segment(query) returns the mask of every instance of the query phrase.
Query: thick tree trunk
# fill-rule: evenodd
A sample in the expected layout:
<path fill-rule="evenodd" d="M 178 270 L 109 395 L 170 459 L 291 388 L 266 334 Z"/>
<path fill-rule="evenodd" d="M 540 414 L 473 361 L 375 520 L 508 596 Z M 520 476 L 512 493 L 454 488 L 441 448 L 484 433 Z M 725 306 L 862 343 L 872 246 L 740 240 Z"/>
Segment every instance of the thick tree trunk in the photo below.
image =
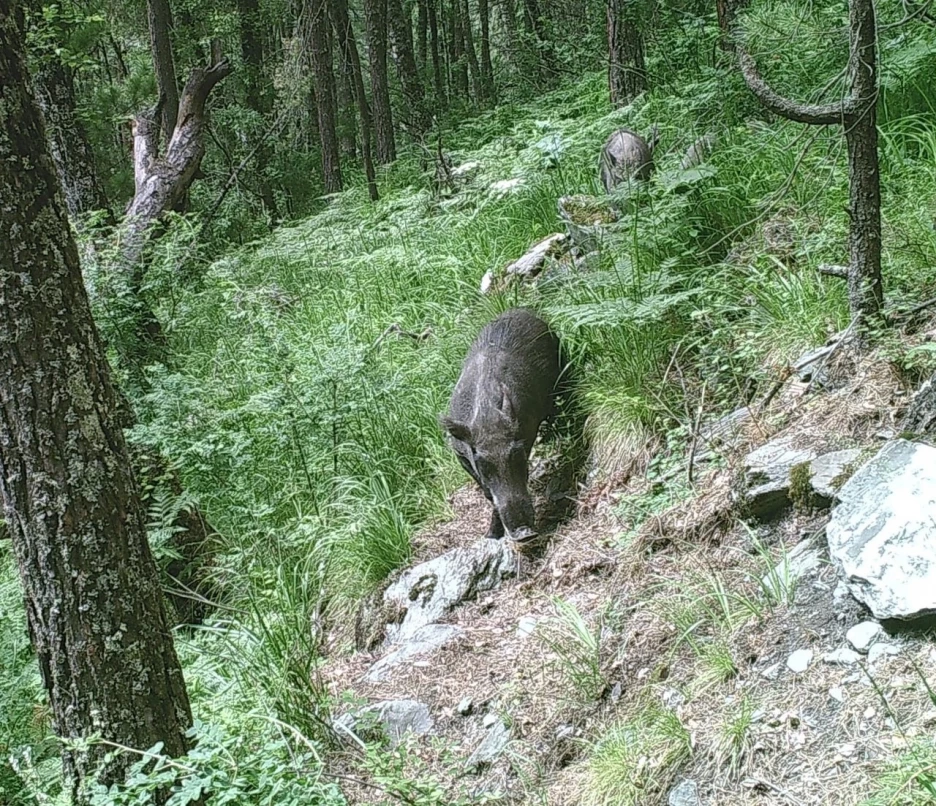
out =
<path fill-rule="evenodd" d="M 643 38 L 637 13 L 633 0 L 608 0 L 607 15 L 609 66 L 608 71 L 611 106 L 625 106 L 647 88 L 647 76 L 645 67 Z"/>
<path fill-rule="evenodd" d="M 112 217 L 103 188 L 96 171 L 94 155 L 83 124 L 77 117 L 72 73 L 56 55 L 49 54 L 38 66 L 34 76 L 36 93 L 50 139 L 49 145 L 64 191 L 67 208 L 72 218 L 87 212 L 98 210 L 107 210 L 108 218 Z"/>
<path fill-rule="evenodd" d="M 326 194 L 339 192 L 343 186 L 335 109 L 335 85 L 331 55 L 328 45 L 328 19 L 325 0 L 308 0 L 302 29 L 311 62 L 316 96 L 318 124 L 321 148 L 323 182 Z"/>
<path fill-rule="evenodd" d="M 429 113 L 425 101 L 425 92 L 420 78 L 415 59 L 410 21 L 405 14 L 401 0 L 388 0 L 389 27 L 398 70 L 409 113 L 407 122 L 412 134 L 418 139 L 429 129 L 430 123 Z"/>
<path fill-rule="evenodd" d="M 436 6 L 437 0 L 425 0 L 427 7 L 427 12 L 429 31 L 429 39 L 432 64 L 433 82 L 435 91 L 436 101 L 440 109 L 445 109 L 447 105 L 446 86 L 446 78 L 442 58 L 442 48 L 440 44 L 440 36 Z"/>
<path fill-rule="evenodd" d="M 716 11 L 718 23 L 720 31 L 720 47 L 724 50 L 729 52 L 734 51 L 733 34 L 733 30 L 738 11 L 742 9 L 748 4 L 748 0 L 716 0 Z"/>
<path fill-rule="evenodd" d="M 237 4 L 240 27 L 241 52 L 246 72 L 245 79 L 247 106 L 267 121 L 272 110 L 272 82 L 266 82 L 264 75 L 264 55 L 265 25 L 258 0 L 237 0 Z M 276 220 L 279 214 L 272 186 L 266 172 L 270 159 L 270 148 L 265 139 L 256 150 L 256 162 L 259 192 L 263 205 L 271 219 Z"/>
<path fill-rule="evenodd" d="M 533 40 L 534 48 L 534 62 L 540 78 L 547 81 L 551 68 L 551 64 L 554 60 L 551 46 L 542 12 L 537 0 L 524 0 L 524 19 L 528 36 Z"/>
<path fill-rule="evenodd" d="M 361 65 L 355 36 L 348 13 L 347 0 L 330 0 L 329 9 L 342 58 L 347 60 L 351 66 L 354 91 L 360 125 L 362 153 L 368 185 L 370 200 L 375 201 L 379 199 L 373 160 L 372 137 L 372 117 L 366 94 Z"/>
<path fill-rule="evenodd" d="M 762 78 L 753 59 L 742 45 L 736 47 L 740 69 L 748 87 L 765 106 L 776 114 L 794 121 L 815 125 L 841 124 L 844 129 L 849 157 L 849 255 L 848 282 L 850 311 L 855 324 L 856 340 L 861 347 L 867 345 L 873 325 L 880 319 L 883 305 L 883 289 L 881 266 L 880 186 L 876 123 L 877 83 L 876 74 L 876 32 L 873 0 L 849 0 L 849 22 L 850 50 L 848 70 L 851 85 L 848 97 L 842 101 L 823 105 L 798 103 L 779 95 Z"/>
<path fill-rule="evenodd" d="M 470 100 L 470 87 L 467 60 L 464 48 L 464 38 L 461 21 L 460 0 L 450 0 L 448 12 L 449 52 L 449 63 L 451 67 L 453 87 L 453 91 L 466 105 Z"/>
<path fill-rule="evenodd" d="M 485 102 L 491 104 L 496 103 L 496 96 L 490 45 L 490 16 L 488 0 L 478 0 L 480 23 L 480 62 L 482 94 Z"/>
<path fill-rule="evenodd" d="M 172 16 L 168 0 L 147 0 L 148 19 L 151 47 L 158 90 L 162 103 L 162 131 L 167 142 L 171 138 L 177 122 L 179 110 L 179 93 L 171 44 Z"/>
<path fill-rule="evenodd" d="M 387 64 L 387 0 L 364 0 L 363 5 L 364 9 L 367 45 L 370 68 L 373 108 L 373 116 L 376 139 L 376 154 L 378 164 L 385 165 L 395 161 L 396 155 L 392 112 L 390 101 Z"/>
<path fill-rule="evenodd" d="M 112 747 L 99 743 L 80 743 L 96 734 L 112 744 L 145 750 L 161 741 L 165 753 L 181 756 L 186 750 L 191 714 L 183 677 L 166 619 L 155 563 L 147 544 L 144 515 L 119 420 L 117 400 L 105 354 L 91 318 L 91 312 L 39 110 L 29 90 L 21 33 L 8 0 L 0 0 L 0 198 L 19 200 L 0 212 L 0 294 L 5 312 L 0 321 L 0 491 L 23 586 L 30 633 L 52 709 L 54 729 L 61 738 L 80 742 L 62 747 L 64 765 L 75 802 L 85 802 L 77 793 Z M 103 767 L 104 783 L 120 781 L 136 755 L 118 754 Z"/>

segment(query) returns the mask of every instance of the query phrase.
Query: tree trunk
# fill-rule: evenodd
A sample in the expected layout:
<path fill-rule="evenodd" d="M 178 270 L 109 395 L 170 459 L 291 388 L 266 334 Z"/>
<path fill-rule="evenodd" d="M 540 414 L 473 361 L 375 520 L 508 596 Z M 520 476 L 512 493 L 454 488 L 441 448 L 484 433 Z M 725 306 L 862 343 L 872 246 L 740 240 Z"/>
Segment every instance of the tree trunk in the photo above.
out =
<path fill-rule="evenodd" d="M 436 101 L 440 109 L 445 109 L 447 105 L 446 86 L 446 78 L 443 66 L 440 43 L 440 36 L 436 6 L 436 0 L 425 0 L 427 7 L 427 12 L 429 31 L 430 50 L 432 63 L 433 81 L 435 91 Z"/>
<path fill-rule="evenodd" d="M 389 27 L 402 87 L 409 113 L 407 122 L 412 134 L 418 139 L 430 128 L 430 117 L 425 101 L 425 93 L 416 64 L 410 21 L 405 14 L 401 0 L 388 0 Z"/>
<path fill-rule="evenodd" d="M 240 27 L 241 51 L 246 73 L 245 78 L 247 106 L 259 115 L 269 125 L 269 116 L 272 110 L 272 82 L 266 82 L 264 75 L 264 39 L 265 27 L 260 7 L 259 0 L 237 0 L 237 4 Z M 280 218 L 272 187 L 266 172 L 270 159 L 270 148 L 264 135 L 264 141 L 260 143 L 256 153 L 256 165 L 260 195 L 263 205 L 272 220 Z"/>
<path fill-rule="evenodd" d="M 72 73 L 55 54 L 48 54 L 38 66 L 34 76 L 37 99 L 44 117 L 51 151 L 64 191 L 68 212 L 73 218 L 85 213 L 97 210 L 106 210 L 109 221 L 113 218 L 104 191 L 96 171 L 94 155 L 83 124 L 77 117 Z"/>
<path fill-rule="evenodd" d="M 720 31 L 720 47 L 724 50 L 730 52 L 734 51 L 734 47 L 732 36 L 737 12 L 747 5 L 748 0 L 716 0 L 716 10 L 718 23 Z"/>
<path fill-rule="evenodd" d="M 515 0 L 500 0 L 501 20 L 504 32 L 504 40 L 505 44 L 504 53 L 505 58 L 512 67 L 516 68 L 518 63 L 519 47 L 519 41 L 517 21 L 517 12 Z"/>
<path fill-rule="evenodd" d="M 541 79 L 546 80 L 551 67 L 550 63 L 554 61 L 550 42 L 538 0 L 524 0 L 524 19 L 529 37 L 533 40 L 534 50 L 534 60 L 537 71 Z"/>
<path fill-rule="evenodd" d="M 480 55 L 481 85 L 484 102 L 491 104 L 496 103 L 496 96 L 493 71 L 490 48 L 490 17 L 488 0 L 478 0 L 480 23 Z"/>
<path fill-rule="evenodd" d="M 389 92 L 387 64 L 387 0 L 364 0 L 363 5 L 364 9 L 367 45 L 370 68 L 372 93 L 374 126 L 376 137 L 376 154 L 378 164 L 384 165 L 393 162 L 396 157 L 393 123 Z"/>
<path fill-rule="evenodd" d="M 421 76 L 425 76 L 427 61 L 428 15 L 427 0 L 417 0 L 416 56 L 417 66 Z"/>
<path fill-rule="evenodd" d="M 881 269 L 880 185 L 876 122 L 877 85 L 876 74 L 876 36 L 873 0 L 849 0 L 850 50 L 848 72 L 851 84 L 849 94 L 843 101 L 821 105 L 801 104 L 778 95 L 762 78 L 753 59 L 741 44 L 736 47 L 740 69 L 748 87 L 769 110 L 785 118 L 812 125 L 843 125 L 847 144 L 849 167 L 849 254 L 848 283 L 850 313 L 855 324 L 856 340 L 860 347 L 867 346 L 873 325 L 880 320 L 883 304 L 883 287 Z"/>
<path fill-rule="evenodd" d="M 172 27 L 172 19 L 169 0 L 147 0 L 148 19 L 151 47 L 158 90 L 162 104 L 162 130 L 166 143 L 171 138 L 177 123 L 180 102 L 170 35 Z"/>
<path fill-rule="evenodd" d="M 448 11 L 449 51 L 449 62 L 452 72 L 453 92 L 466 104 L 470 102 L 470 88 L 467 61 L 464 49 L 464 40 L 461 22 L 460 0 L 451 0 Z"/>
<path fill-rule="evenodd" d="M 372 120 L 363 79 L 363 74 L 355 36 L 348 13 L 347 0 L 330 0 L 329 9 L 342 58 L 347 60 L 351 66 L 354 91 L 360 125 L 362 153 L 368 185 L 370 200 L 375 201 L 379 199 L 372 154 Z"/>
<path fill-rule="evenodd" d="M 883 286 L 881 270 L 881 246 L 880 183 L 876 118 L 877 93 L 876 66 L 876 32 L 873 0 L 852 0 L 849 13 L 852 48 L 855 55 L 850 61 L 851 92 L 856 108 L 845 127 L 849 166 L 849 215 L 850 219 L 849 242 L 850 270 L 848 278 L 849 305 L 853 316 L 859 317 L 865 325 L 878 318 L 883 307 Z"/>
<path fill-rule="evenodd" d="M 147 544 L 144 515 L 119 420 L 116 394 L 91 312 L 38 106 L 30 92 L 21 33 L 9 0 L 0 1 L 0 198 L 19 200 L 17 206 L 3 205 L 0 221 L 0 291 L 5 313 L 0 323 L 0 492 L 24 591 L 30 634 L 50 701 L 56 735 L 79 745 L 62 745 L 65 771 L 75 802 L 86 803 L 79 791 L 113 747 L 100 743 L 80 743 L 96 735 L 113 744 L 145 750 L 161 741 L 165 753 L 176 756 L 186 753 L 191 714 L 182 671 L 173 647 L 154 560 Z M 104 765 L 100 778 L 107 784 L 121 780 L 137 756 L 120 752 Z"/>
<path fill-rule="evenodd" d="M 302 30 L 311 62 L 316 95 L 318 124 L 321 148 L 323 182 L 326 193 L 337 193 L 343 188 L 335 110 L 335 85 L 327 34 L 328 20 L 325 0 L 308 0 Z"/>
<path fill-rule="evenodd" d="M 357 155 L 358 146 L 356 132 L 357 132 L 356 105 L 354 85 L 353 69 L 343 49 L 339 47 L 337 94 L 338 131 L 341 154 L 353 160 Z"/>
<path fill-rule="evenodd" d="M 647 78 L 644 59 L 644 44 L 634 0 L 608 0 L 607 13 L 608 46 L 609 58 L 609 84 L 611 105 L 618 107 L 627 105 L 642 92 L 647 89 Z"/>
<path fill-rule="evenodd" d="M 473 96 L 479 104 L 483 101 L 482 83 L 478 60 L 474 44 L 472 25 L 468 0 L 461 0 L 458 11 L 461 21 L 460 27 L 463 33 L 464 48 L 467 61 Z"/>

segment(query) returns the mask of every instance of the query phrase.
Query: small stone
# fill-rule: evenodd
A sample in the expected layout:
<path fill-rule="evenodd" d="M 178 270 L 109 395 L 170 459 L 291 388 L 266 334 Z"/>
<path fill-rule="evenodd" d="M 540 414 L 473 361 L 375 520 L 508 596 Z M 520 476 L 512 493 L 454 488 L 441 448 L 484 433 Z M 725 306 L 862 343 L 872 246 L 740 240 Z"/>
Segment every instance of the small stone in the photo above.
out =
<path fill-rule="evenodd" d="M 838 665 L 851 665 L 858 662 L 860 655 L 852 649 L 843 646 L 836 650 L 823 654 L 823 662 Z"/>
<path fill-rule="evenodd" d="M 855 650 L 862 653 L 867 653 L 870 647 L 878 636 L 882 633 L 882 629 L 879 623 L 872 621 L 864 621 L 849 629 L 845 637 Z"/>
<path fill-rule="evenodd" d="M 777 662 L 765 668 L 760 671 L 761 676 L 769 680 L 772 680 L 776 679 L 779 673 L 781 664 Z"/>
<path fill-rule="evenodd" d="M 868 651 L 868 664 L 873 665 L 885 656 L 893 656 L 899 654 L 901 650 L 899 646 L 892 644 L 877 642 L 872 645 Z"/>
<path fill-rule="evenodd" d="M 463 716 L 467 716 L 471 714 L 474 706 L 473 701 L 471 697 L 464 697 L 459 703 L 456 709 L 459 714 Z"/>
<path fill-rule="evenodd" d="M 847 758 L 854 755 L 856 748 L 855 744 L 851 743 L 847 743 L 842 745 L 838 749 L 838 753 L 842 756 Z"/>
<path fill-rule="evenodd" d="M 837 686 L 830 688 L 829 692 L 829 696 L 833 699 L 841 703 L 844 702 L 844 693 L 842 688 Z"/>
<path fill-rule="evenodd" d="M 497 715 L 493 713 L 488 713 L 484 718 L 482 723 L 484 728 L 489 728 L 493 725 L 499 721 Z"/>
<path fill-rule="evenodd" d="M 535 630 L 538 621 L 536 617 L 532 616 L 524 616 L 519 620 L 517 630 L 517 636 L 523 638 L 529 637 Z"/>
<path fill-rule="evenodd" d="M 470 769 L 476 769 L 491 764 L 499 757 L 510 741 L 510 730 L 495 716 L 494 720 L 480 745 L 466 762 L 466 766 Z"/>
<path fill-rule="evenodd" d="M 875 707 L 868 707 L 863 713 L 864 719 L 872 719 L 877 713 Z"/>
<path fill-rule="evenodd" d="M 803 649 L 805 650 L 798 650 L 790 655 L 787 661 L 787 667 L 796 674 L 800 674 L 806 671 L 813 658 L 813 650 Z"/>
<path fill-rule="evenodd" d="M 681 782 L 669 792 L 668 803 L 669 806 L 701 806 L 701 800 L 698 791 L 698 786 L 694 780 L 686 779 Z"/>
<path fill-rule="evenodd" d="M 622 694 L 623 687 L 620 681 L 614 684 L 611 691 L 610 696 L 612 702 L 616 704 L 619 701 Z"/>
<path fill-rule="evenodd" d="M 850 591 L 847 583 L 843 580 L 840 579 L 833 591 L 833 600 L 837 603 L 844 599 L 846 597 L 850 595 Z"/>

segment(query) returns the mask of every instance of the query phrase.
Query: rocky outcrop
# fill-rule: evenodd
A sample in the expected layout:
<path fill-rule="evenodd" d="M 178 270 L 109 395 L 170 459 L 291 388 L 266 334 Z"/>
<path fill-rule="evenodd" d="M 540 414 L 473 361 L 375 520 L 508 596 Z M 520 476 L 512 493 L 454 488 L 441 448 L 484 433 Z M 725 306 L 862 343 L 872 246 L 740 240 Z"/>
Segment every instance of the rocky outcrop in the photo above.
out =
<path fill-rule="evenodd" d="M 493 589 L 504 579 L 514 574 L 516 558 L 508 540 L 487 540 L 477 542 L 470 546 L 455 549 L 405 571 L 401 577 L 383 593 L 386 610 L 399 613 L 399 623 L 387 625 L 387 638 L 392 643 L 400 643 L 410 640 L 424 627 L 441 620 L 462 602 L 474 599 L 478 593 Z"/>
<path fill-rule="evenodd" d="M 826 531 L 831 558 L 841 567 L 851 594 L 867 606 L 877 619 L 911 619 L 936 613 L 936 449 L 924 444 L 896 440 L 885 445 L 875 457 L 856 472 L 838 493 L 841 504 L 834 510 Z"/>
<path fill-rule="evenodd" d="M 434 723 L 428 708 L 425 704 L 415 700 L 384 700 L 345 714 L 333 721 L 333 725 L 339 736 L 351 734 L 364 741 L 374 738 L 385 738 L 391 747 L 395 747 L 401 743 L 407 734 L 424 735 L 432 732 Z"/>
<path fill-rule="evenodd" d="M 456 625 L 446 625 L 430 624 L 420 629 L 407 641 L 391 651 L 371 666 L 364 678 L 366 682 L 375 683 L 389 679 L 394 669 L 423 656 L 430 654 L 463 635 L 465 631 Z"/>

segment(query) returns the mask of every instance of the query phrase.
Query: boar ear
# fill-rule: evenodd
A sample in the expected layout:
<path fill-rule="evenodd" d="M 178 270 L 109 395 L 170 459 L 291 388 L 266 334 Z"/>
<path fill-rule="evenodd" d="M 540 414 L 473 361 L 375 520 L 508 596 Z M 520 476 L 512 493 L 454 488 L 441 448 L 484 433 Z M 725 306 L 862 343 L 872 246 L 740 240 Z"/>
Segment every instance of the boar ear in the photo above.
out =
<path fill-rule="evenodd" d="M 439 419 L 441 427 L 454 438 L 467 443 L 471 441 L 471 432 L 469 428 L 466 424 L 454 420 L 450 417 L 446 415 L 442 415 Z"/>

